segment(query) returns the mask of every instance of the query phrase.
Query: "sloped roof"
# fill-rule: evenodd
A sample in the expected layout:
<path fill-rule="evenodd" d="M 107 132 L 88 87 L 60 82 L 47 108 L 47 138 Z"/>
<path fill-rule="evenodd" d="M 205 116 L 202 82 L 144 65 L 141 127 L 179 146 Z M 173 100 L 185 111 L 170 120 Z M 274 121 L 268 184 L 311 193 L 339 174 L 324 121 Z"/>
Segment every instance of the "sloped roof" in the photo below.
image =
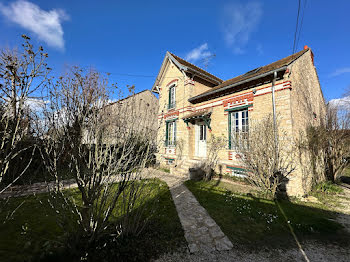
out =
<path fill-rule="evenodd" d="M 174 54 L 169 52 L 178 62 L 184 66 L 188 67 L 190 70 L 197 71 L 202 74 L 208 77 L 216 80 L 217 82 L 222 83 L 223 81 L 223 80 L 206 71 L 183 59 L 179 57 Z"/>
<path fill-rule="evenodd" d="M 202 78 L 211 83 L 215 86 L 223 82 L 223 80 L 194 65 L 183 59 L 167 51 L 162 63 L 161 67 L 156 78 L 155 82 L 152 87 L 152 92 L 154 92 L 158 93 L 157 87 L 161 79 L 162 74 L 163 74 L 166 67 L 166 65 L 168 61 L 172 61 L 179 69 L 184 71 L 186 72 L 193 73 L 198 77 Z"/>
<path fill-rule="evenodd" d="M 150 93 L 150 97 L 151 96 L 158 100 L 158 98 L 150 91 L 152 90 L 146 89 L 144 90 L 143 90 L 139 92 L 132 94 L 124 98 L 120 99 L 116 101 L 114 101 L 106 105 L 106 107 L 119 103 L 125 100 L 129 99 L 138 95 L 145 92 L 149 92 Z"/>
<path fill-rule="evenodd" d="M 225 81 L 209 90 L 189 99 L 189 101 L 192 101 L 198 99 L 196 98 L 204 97 L 209 94 L 215 93 L 216 91 L 220 91 L 220 89 L 243 82 L 248 81 L 251 79 L 261 76 L 265 74 L 282 68 L 289 65 L 310 49 L 308 48 L 294 54 L 267 65 L 254 69 L 246 73 Z"/>

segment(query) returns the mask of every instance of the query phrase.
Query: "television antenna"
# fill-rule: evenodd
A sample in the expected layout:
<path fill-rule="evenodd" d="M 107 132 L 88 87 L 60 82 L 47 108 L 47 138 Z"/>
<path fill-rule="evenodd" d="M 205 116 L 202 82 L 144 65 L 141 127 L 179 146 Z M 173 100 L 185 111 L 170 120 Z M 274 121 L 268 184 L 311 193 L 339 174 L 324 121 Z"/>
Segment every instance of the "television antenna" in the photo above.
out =
<path fill-rule="evenodd" d="M 206 57 L 201 60 L 200 61 L 201 64 L 203 64 L 203 68 L 207 69 L 211 60 L 215 57 L 216 57 L 216 54 L 212 54 L 212 55 Z"/>

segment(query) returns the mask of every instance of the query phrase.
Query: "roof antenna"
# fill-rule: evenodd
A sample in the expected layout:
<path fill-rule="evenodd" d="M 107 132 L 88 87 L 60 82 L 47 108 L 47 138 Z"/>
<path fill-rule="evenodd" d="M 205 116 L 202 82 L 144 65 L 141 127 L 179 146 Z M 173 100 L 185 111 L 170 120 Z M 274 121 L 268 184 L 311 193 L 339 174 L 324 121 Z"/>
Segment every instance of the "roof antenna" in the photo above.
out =
<path fill-rule="evenodd" d="M 216 54 L 212 54 L 212 55 L 206 57 L 201 60 L 200 59 L 200 63 L 202 63 L 204 68 L 205 68 L 206 71 L 209 65 L 210 60 L 214 58 L 215 56 L 216 58 Z"/>

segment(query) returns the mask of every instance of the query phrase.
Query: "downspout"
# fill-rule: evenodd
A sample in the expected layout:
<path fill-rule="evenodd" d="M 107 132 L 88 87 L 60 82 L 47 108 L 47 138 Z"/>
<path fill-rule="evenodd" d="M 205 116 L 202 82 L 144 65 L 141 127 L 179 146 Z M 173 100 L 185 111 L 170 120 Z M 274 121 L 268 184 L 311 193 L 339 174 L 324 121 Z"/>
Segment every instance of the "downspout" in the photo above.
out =
<path fill-rule="evenodd" d="M 186 78 L 187 78 L 186 74 L 183 69 L 181 71 L 183 75 L 183 80 L 184 78 L 183 82 L 184 92 L 183 96 L 184 95 L 183 97 L 185 98 L 186 96 L 185 97 L 186 92 L 185 90 Z M 182 105 L 183 111 L 183 116 L 184 114 L 184 110 L 185 112 L 184 107 L 185 99 L 183 99 L 183 107 Z"/>
<path fill-rule="evenodd" d="M 273 113 L 273 127 L 274 131 L 275 147 L 275 158 L 276 162 L 274 163 L 278 163 L 278 146 L 279 148 L 278 141 L 278 132 L 277 127 L 276 110 L 275 93 L 275 84 L 277 77 L 277 71 L 274 71 L 273 75 L 272 86 L 272 95 Z"/>

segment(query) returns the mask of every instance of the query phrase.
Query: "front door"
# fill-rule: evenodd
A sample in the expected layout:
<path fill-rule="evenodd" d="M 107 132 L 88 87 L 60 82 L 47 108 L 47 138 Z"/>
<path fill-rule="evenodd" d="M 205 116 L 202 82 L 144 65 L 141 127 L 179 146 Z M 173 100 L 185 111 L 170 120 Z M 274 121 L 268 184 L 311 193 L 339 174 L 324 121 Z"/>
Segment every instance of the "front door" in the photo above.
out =
<path fill-rule="evenodd" d="M 207 133 L 207 128 L 205 124 L 201 122 L 199 122 L 196 126 L 196 156 L 199 157 L 205 158 L 206 157 L 207 145 L 206 141 Z"/>

